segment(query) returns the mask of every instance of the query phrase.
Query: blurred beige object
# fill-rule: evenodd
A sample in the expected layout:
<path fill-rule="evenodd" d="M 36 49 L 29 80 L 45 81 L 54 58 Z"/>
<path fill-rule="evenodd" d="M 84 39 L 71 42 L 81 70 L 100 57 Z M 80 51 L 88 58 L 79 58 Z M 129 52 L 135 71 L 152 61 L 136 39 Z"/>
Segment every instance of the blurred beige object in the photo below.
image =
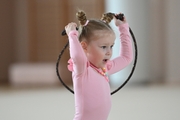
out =
<path fill-rule="evenodd" d="M 22 64 L 14 64 L 10 66 L 9 71 L 9 75 L 10 83 L 15 86 L 24 85 L 53 85 L 59 83 L 59 81 L 58 81 L 55 69 L 55 64 L 53 63 L 45 63 L 47 64 L 39 63 L 23 63 L 25 64 L 20 63 Z"/>

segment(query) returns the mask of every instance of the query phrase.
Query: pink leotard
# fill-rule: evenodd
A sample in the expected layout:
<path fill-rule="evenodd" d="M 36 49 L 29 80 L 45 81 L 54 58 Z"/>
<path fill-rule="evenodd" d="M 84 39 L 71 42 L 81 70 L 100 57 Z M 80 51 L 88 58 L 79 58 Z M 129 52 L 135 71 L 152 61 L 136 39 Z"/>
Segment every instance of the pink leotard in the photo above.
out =
<path fill-rule="evenodd" d="M 75 100 L 75 115 L 73 120 L 107 120 L 110 111 L 111 105 L 111 101 L 110 88 L 109 83 L 105 77 L 98 73 L 95 69 L 91 67 L 89 62 L 84 52 L 78 39 L 78 32 L 74 30 L 70 32 L 68 36 L 69 38 L 70 51 L 70 55 L 71 59 L 67 62 L 69 62 L 68 69 L 73 72 L 72 73 Z M 120 55 L 116 58 L 107 62 L 106 67 L 108 74 L 109 75 L 110 75 L 121 70 L 127 66 L 128 65 L 129 65 L 133 58 L 132 43 L 130 37 L 129 29 L 129 25 L 126 23 L 119 26 L 121 45 Z"/>

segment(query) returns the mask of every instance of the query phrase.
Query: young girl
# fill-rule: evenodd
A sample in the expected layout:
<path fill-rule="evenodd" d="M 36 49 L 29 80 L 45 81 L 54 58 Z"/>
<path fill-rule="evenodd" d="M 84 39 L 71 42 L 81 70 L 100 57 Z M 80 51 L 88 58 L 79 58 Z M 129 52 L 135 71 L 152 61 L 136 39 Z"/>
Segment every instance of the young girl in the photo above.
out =
<path fill-rule="evenodd" d="M 125 18 L 121 21 L 115 18 L 113 14 L 104 14 L 102 20 L 97 20 L 93 19 L 88 21 L 84 12 L 80 10 L 76 15 L 78 19 L 80 24 L 79 28 L 79 32 L 76 30 L 77 24 L 72 22 L 68 24 L 65 28 L 67 34 L 69 39 L 70 51 L 70 55 L 71 59 L 67 62 L 69 63 L 68 68 L 72 73 L 74 91 L 75 99 L 75 113 L 74 120 L 107 120 L 110 111 L 111 105 L 111 99 L 109 82 L 108 75 L 110 75 L 121 70 L 131 63 L 133 57 L 132 44 L 130 38 L 129 27 L 127 22 Z M 110 60 L 112 53 L 112 48 L 114 44 L 115 40 L 115 34 L 112 29 L 108 24 L 114 17 L 115 24 L 119 29 L 120 33 L 121 47 L 120 54 L 116 59 Z"/>

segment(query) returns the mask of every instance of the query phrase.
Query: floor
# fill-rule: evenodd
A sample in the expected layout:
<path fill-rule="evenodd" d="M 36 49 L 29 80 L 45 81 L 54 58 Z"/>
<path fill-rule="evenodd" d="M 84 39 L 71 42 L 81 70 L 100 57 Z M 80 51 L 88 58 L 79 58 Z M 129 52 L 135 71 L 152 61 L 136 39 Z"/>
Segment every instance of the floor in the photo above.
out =
<path fill-rule="evenodd" d="M 72 120 L 74 112 L 74 101 L 73 94 L 69 93 L 68 91 L 61 87 L 50 87 L 20 88 L 4 87 L 0 87 L 0 120 Z M 112 96 L 112 108 L 108 120 L 180 120 L 180 86 L 155 85 L 138 85 L 136 86 L 126 86 L 117 93 Z"/>

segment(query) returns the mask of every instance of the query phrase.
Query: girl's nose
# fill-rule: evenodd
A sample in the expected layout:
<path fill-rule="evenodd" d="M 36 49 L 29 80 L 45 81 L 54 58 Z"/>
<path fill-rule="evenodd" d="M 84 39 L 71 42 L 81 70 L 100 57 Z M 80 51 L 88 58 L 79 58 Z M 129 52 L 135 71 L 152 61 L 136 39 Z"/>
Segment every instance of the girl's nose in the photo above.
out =
<path fill-rule="evenodd" d="M 112 51 L 112 49 L 110 47 L 108 50 L 107 48 L 106 55 L 111 55 Z"/>

